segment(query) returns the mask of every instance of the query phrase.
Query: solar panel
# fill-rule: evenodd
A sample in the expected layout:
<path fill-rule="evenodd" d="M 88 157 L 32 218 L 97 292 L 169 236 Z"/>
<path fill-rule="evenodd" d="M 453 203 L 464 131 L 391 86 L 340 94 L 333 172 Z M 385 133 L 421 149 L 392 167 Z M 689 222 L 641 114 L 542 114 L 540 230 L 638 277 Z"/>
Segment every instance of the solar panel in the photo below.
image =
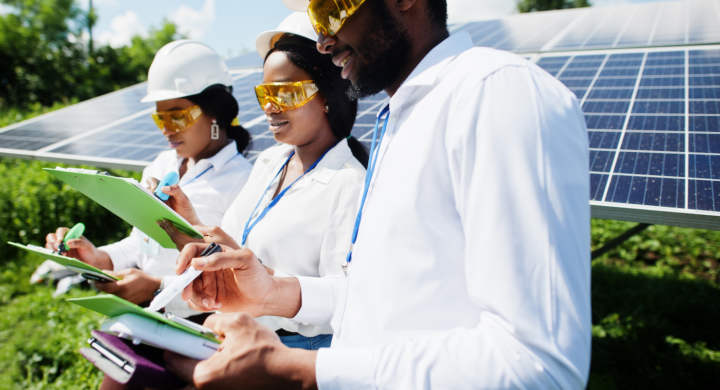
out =
<path fill-rule="evenodd" d="M 595 217 L 720 229 L 720 53 L 720 0 L 690 0 L 679 2 L 661 2 L 563 10 L 509 16 L 501 19 L 475 21 L 451 26 L 451 33 L 468 32 L 475 45 L 514 51 L 535 62 L 566 85 L 578 98 L 586 118 L 590 148 L 591 193 L 590 202 Z M 168 146 L 150 118 L 152 104 L 138 103 L 146 91 L 143 83 L 0 129 L 0 154 L 123 168 L 140 169 Z M 258 153 L 275 143 L 251 88 L 261 80 L 261 60 L 254 52 L 226 61 L 233 74 L 234 94 L 240 105 L 239 120 L 253 136 L 245 155 L 252 161 Z M 369 149 L 377 111 L 387 102 L 387 94 L 381 93 L 360 100 L 352 134 Z"/>
<path fill-rule="evenodd" d="M 646 49 L 633 52 L 541 57 L 536 63 L 564 82 L 580 99 L 589 131 L 591 186 L 591 199 L 597 205 L 633 205 L 644 218 L 650 212 L 665 216 L 658 208 L 682 209 L 688 211 L 697 211 L 698 223 L 719 224 L 704 217 L 703 211 L 720 212 L 720 91 L 720 48 L 686 49 L 666 50 Z M 650 206 L 643 210 L 636 206 Z"/>

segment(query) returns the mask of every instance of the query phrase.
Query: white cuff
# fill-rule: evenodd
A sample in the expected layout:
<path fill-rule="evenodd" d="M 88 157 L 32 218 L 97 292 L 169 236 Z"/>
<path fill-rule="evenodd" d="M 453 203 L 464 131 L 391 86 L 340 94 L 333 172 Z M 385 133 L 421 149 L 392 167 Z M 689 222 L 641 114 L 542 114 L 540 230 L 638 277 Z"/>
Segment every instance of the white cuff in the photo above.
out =
<path fill-rule="evenodd" d="M 375 362 L 379 360 L 374 350 L 367 348 L 322 348 L 318 350 L 316 362 L 316 379 L 319 390 L 326 389 L 362 389 L 375 388 L 374 380 L 375 374 Z"/>
<path fill-rule="evenodd" d="M 131 268 L 135 265 L 129 262 L 128 256 L 125 255 L 125 251 L 123 249 L 124 241 L 119 241 L 114 243 L 102 246 L 97 248 L 98 250 L 106 252 L 109 256 L 115 272 L 116 271 Z"/>
<path fill-rule="evenodd" d="M 333 314 L 335 301 L 335 291 L 334 284 L 343 278 L 329 277 L 312 277 L 298 276 L 297 278 L 301 287 L 301 308 L 293 319 L 302 323 L 317 325 L 325 325 L 329 324 Z"/>

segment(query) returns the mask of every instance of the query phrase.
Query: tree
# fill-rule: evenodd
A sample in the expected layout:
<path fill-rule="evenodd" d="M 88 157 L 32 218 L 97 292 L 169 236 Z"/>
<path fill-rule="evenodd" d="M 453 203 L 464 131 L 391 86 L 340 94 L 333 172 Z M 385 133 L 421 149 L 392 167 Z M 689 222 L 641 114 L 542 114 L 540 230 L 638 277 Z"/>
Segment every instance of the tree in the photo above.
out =
<path fill-rule="evenodd" d="M 592 6 L 588 0 L 520 0 L 517 4 L 518 11 L 522 13 L 538 11 L 542 11 L 556 9 L 575 8 Z"/>
<path fill-rule="evenodd" d="M 144 80 L 155 52 L 167 42 L 180 38 L 174 25 L 166 21 L 162 27 L 156 30 L 151 30 L 147 38 L 134 36 L 130 45 L 116 49 L 106 45 L 88 51 L 82 38 L 82 30 L 95 23 L 96 15 L 92 12 L 88 13 L 77 7 L 73 0 L 0 0 L 4 4 L 10 6 L 12 11 L 0 17 L 0 89 L 0 106 L 21 108 L 37 102 L 45 106 L 74 99 L 86 99 Z"/>

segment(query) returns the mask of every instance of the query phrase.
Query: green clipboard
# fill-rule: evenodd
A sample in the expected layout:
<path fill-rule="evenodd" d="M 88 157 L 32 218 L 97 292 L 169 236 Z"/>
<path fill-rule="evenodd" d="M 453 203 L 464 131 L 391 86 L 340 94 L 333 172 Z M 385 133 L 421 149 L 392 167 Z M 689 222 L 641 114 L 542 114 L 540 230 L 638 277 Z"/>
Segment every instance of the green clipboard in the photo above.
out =
<path fill-rule="evenodd" d="M 102 294 L 97 296 L 67 299 L 67 301 L 105 315 L 112 318 L 124 314 L 133 314 L 166 324 L 175 328 L 217 343 L 219 342 L 213 335 L 201 332 L 180 323 L 167 318 L 157 312 L 147 311 L 135 304 L 114 295 Z"/>
<path fill-rule="evenodd" d="M 104 281 L 116 281 L 120 279 L 111 275 L 110 275 L 95 267 L 73 258 L 61 255 L 43 247 L 32 245 L 25 245 L 18 243 L 8 241 L 8 244 L 41 256 L 64 266 L 71 270 L 80 274 L 89 279 Z"/>
<path fill-rule="evenodd" d="M 169 236 L 161 227 L 157 225 L 157 221 L 166 219 L 172 222 L 178 230 L 194 238 L 202 238 L 201 234 L 181 216 L 139 184 L 136 180 L 129 178 L 117 177 L 85 170 L 76 170 L 60 168 L 42 168 L 49 173 L 95 201 L 128 223 L 136 227 L 148 236 L 158 242 L 162 247 L 174 249 L 177 247 Z"/>

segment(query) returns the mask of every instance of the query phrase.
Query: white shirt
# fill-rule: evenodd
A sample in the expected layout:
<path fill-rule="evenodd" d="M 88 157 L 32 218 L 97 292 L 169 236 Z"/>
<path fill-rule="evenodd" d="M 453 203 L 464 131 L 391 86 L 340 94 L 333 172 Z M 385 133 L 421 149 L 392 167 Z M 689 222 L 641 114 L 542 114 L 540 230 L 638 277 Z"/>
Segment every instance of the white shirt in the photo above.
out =
<path fill-rule="evenodd" d="M 315 168 L 297 181 L 265 216 L 249 233 L 245 246 L 251 249 L 264 264 L 274 269 L 279 273 L 306 276 L 342 275 L 342 266 L 349 247 L 359 195 L 362 190 L 365 168 L 354 158 L 345 138 L 326 153 Z M 270 202 L 277 186 L 278 178 L 273 178 L 281 168 L 293 149 L 290 145 L 276 145 L 259 154 L 247 183 L 225 214 L 221 227 L 240 245 L 245 225 L 259 201 L 253 220 Z M 281 328 L 308 336 L 332 333 L 329 324 L 311 325 L 285 318 L 275 317 L 260 317 L 259 321 L 274 330 Z M 271 182 L 270 190 L 262 194 Z"/>
<path fill-rule="evenodd" d="M 584 119 L 574 95 L 542 69 L 512 54 L 487 48 L 474 48 L 467 34 L 453 35 L 430 51 L 390 100 L 390 126 L 381 145 L 376 172 L 369 192 L 348 278 L 300 278 L 303 305 L 295 319 L 310 322 L 332 321 L 335 334 L 331 348 L 318 351 L 316 375 L 320 389 L 572 388 L 583 388 L 588 376 L 591 341 L 590 279 L 590 231 L 588 145 Z"/>
<path fill-rule="evenodd" d="M 220 222 L 225 211 L 247 180 L 252 166 L 237 150 L 235 142 L 231 142 L 210 158 L 199 160 L 194 166 L 189 167 L 178 183 L 190 200 L 198 216 L 203 223 L 216 225 Z M 179 250 L 163 248 L 156 242 L 134 227 L 129 236 L 122 240 L 99 248 L 109 254 L 115 270 L 137 268 L 153 276 L 163 278 L 163 285 L 167 285 L 175 275 L 176 260 L 179 254 Z M 170 171 L 178 172 L 182 160 L 173 149 L 161 153 L 143 171 L 142 182 L 147 183 L 150 178 L 161 179 Z M 185 317 L 199 312 L 190 310 L 186 303 L 179 298 L 166 306 L 166 311 Z"/>

